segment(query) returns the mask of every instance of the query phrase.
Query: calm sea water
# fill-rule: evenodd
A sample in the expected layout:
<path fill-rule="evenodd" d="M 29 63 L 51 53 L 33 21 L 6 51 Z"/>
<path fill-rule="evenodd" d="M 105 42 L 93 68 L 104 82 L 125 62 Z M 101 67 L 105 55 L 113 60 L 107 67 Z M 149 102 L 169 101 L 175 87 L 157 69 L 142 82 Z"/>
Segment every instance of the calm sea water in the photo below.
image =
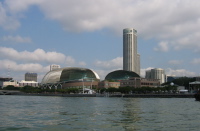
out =
<path fill-rule="evenodd" d="M 41 96 L 12 96 L 0 95 L 0 130 L 2 131 L 6 130 L 7 131 L 11 130 L 18 131 L 65 131 L 69 130 L 72 131 L 139 131 L 196 131 L 200 129 L 200 103 L 193 98 L 118 98 L 96 97 L 89 98 L 81 97 L 63 97 Z"/>

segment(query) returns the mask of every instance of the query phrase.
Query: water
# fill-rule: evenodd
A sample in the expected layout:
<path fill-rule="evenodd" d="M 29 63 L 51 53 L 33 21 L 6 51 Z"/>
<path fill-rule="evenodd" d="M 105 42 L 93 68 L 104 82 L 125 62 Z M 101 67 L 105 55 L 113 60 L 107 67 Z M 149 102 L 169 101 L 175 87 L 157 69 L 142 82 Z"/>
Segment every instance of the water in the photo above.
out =
<path fill-rule="evenodd" d="M 57 130 L 58 131 L 86 131 L 134 131 L 197 131 L 200 127 L 200 103 L 193 98 L 117 98 L 95 97 L 90 98 L 82 97 L 62 97 L 40 96 L 12 96 L 0 95 L 0 130 L 2 131 L 6 130 L 7 131 L 53 131 Z"/>

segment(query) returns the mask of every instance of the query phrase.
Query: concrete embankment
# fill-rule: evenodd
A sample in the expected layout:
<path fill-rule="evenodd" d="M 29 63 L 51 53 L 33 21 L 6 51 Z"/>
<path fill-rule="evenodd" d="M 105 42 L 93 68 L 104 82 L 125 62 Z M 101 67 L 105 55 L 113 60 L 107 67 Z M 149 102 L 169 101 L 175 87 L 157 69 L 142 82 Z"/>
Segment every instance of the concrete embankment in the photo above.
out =
<path fill-rule="evenodd" d="M 31 93 L 15 92 L 9 92 L 9 95 L 16 95 L 33 96 L 52 96 L 69 97 L 116 97 L 133 98 L 194 98 L 194 94 L 107 94 L 109 93 L 105 94 L 63 94 L 47 93 Z"/>
<path fill-rule="evenodd" d="M 194 94 L 133 94 L 135 95 L 129 94 L 131 95 L 128 94 L 123 96 L 124 97 L 125 97 L 129 98 L 127 97 L 140 98 L 194 98 Z"/>

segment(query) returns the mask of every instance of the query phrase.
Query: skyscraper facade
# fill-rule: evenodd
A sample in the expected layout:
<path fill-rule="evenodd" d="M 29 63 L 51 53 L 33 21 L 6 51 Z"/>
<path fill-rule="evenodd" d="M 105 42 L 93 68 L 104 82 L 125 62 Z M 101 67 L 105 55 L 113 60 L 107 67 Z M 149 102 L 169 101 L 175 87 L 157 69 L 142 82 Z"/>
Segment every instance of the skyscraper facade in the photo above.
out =
<path fill-rule="evenodd" d="M 37 73 L 27 72 L 25 75 L 25 81 L 33 81 L 37 82 Z"/>
<path fill-rule="evenodd" d="M 139 76 L 140 74 L 140 56 L 137 52 L 137 30 L 136 30 L 132 28 L 125 28 L 127 29 L 123 29 L 123 70 L 132 71 L 138 74 Z"/>

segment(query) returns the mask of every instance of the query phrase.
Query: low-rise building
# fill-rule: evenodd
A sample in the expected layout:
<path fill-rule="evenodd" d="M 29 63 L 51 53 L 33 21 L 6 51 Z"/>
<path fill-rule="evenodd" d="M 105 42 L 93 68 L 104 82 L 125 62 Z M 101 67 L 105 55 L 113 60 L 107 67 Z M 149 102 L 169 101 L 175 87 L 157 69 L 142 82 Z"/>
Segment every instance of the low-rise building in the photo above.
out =
<path fill-rule="evenodd" d="M 118 88 L 120 87 L 120 82 L 111 82 L 104 80 L 106 81 L 102 81 L 98 83 L 98 88 L 107 88 L 111 87 Z"/>
<path fill-rule="evenodd" d="M 3 86 L 3 83 L 7 81 L 11 81 L 13 78 L 0 77 L 0 88 L 4 87 Z"/>
<path fill-rule="evenodd" d="M 3 82 L 3 87 L 6 87 L 10 85 L 15 87 L 19 87 L 19 85 L 17 81 L 15 80 L 9 80 L 11 81 L 7 81 Z"/>
<path fill-rule="evenodd" d="M 39 87 L 39 83 L 34 81 L 27 81 L 23 80 L 19 82 L 19 87 L 30 86 L 35 87 Z"/>
<path fill-rule="evenodd" d="M 128 79 L 130 80 L 121 80 L 120 83 L 120 87 L 127 87 L 127 86 L 136 88 L 145 87 L 156 87 L 160 86 L 160 80 L 158 79 L 148 79 L 144 78 L 133 77 L 133 78 Z"/>

